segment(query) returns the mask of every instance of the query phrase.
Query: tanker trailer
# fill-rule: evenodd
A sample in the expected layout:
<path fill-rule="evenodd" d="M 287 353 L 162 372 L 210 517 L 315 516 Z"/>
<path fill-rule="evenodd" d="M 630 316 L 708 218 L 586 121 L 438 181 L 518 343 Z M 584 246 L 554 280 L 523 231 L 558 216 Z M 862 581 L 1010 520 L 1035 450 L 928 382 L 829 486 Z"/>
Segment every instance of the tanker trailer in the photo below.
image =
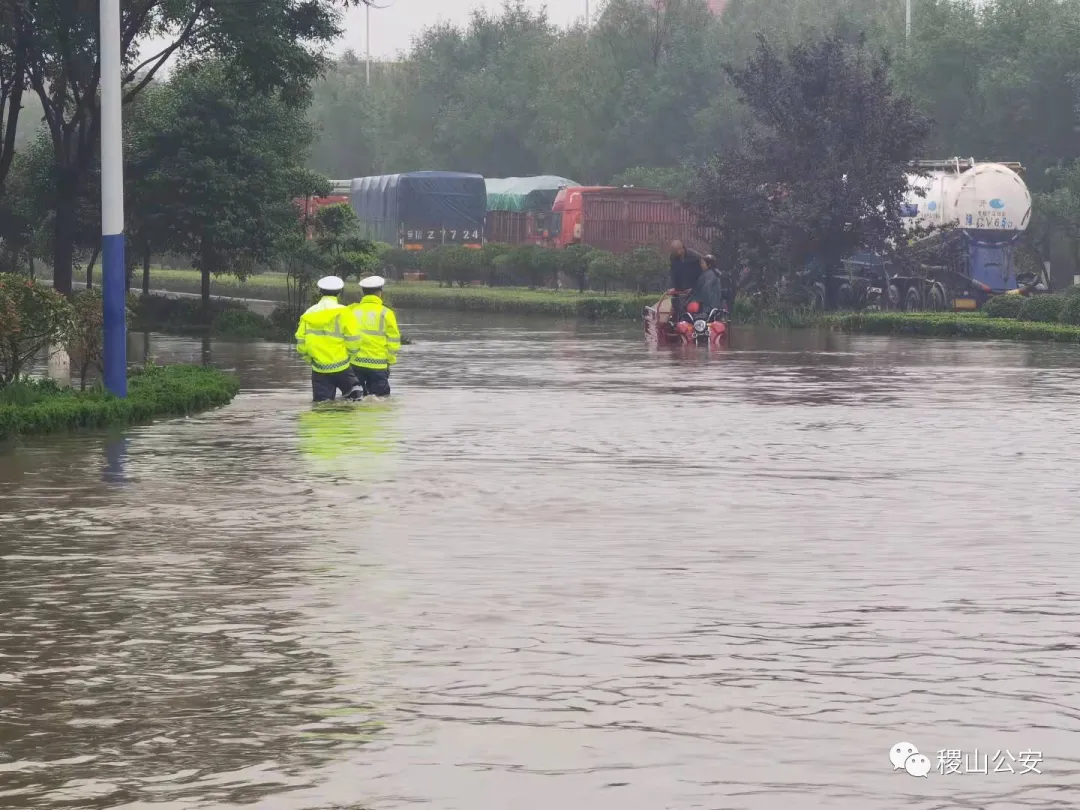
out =
<path fill-rule="evenodd" d="M 921 161 L 916 165 L 928 175 L 912 179 L 908 201 L 909 231 L 921 226 L 934 230 L 913 234 L 912 247 L 919 256 L 918 272 L 891 274 L 887 289 L 887 306 L 909 310 L 960 311 L 979 309 L 993 294 L 1034 292 L 1038 279 L 1017 279 L 1015 256 L 1018 241 L 1031 222 L 1031 195 L 1020 175 L 1024 168 L 1018 164 L 954 159 L 946 161 Z M 923 188 L 925 195 L 920 198 L 915 191 Z"/>

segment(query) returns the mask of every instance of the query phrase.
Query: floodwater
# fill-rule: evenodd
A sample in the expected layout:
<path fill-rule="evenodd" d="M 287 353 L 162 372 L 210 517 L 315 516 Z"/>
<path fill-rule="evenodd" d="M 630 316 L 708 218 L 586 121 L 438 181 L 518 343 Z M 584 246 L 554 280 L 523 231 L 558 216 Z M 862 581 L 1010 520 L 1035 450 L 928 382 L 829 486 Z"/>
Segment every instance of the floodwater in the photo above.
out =
<path fill-rule="evenodd" d="M 403 330 L 417 342 L 403 350 L 392 402 L 312 411 L 304 368 L 287 346 L 132 336 L 132 356 L 211 362 L 240 374 L 245 391 L 225 410 L 109 434 L 31 441 L 0 453 L 0 806 L 16 808 L 188 808 L 528 810 L 1067 808 L 1080 790 L 1080 528 L 1077 404 L 1080 351 L 1067 347 L 736 331 L 730 351 L 710 356 L 650 353 L 631 329 L 402 312 Z M 926 779 L 890 765 L 889 749 L 903 740 L 926 756 Z M 956 765 L 938 765 L 941 750 L 957 750 Z"/>

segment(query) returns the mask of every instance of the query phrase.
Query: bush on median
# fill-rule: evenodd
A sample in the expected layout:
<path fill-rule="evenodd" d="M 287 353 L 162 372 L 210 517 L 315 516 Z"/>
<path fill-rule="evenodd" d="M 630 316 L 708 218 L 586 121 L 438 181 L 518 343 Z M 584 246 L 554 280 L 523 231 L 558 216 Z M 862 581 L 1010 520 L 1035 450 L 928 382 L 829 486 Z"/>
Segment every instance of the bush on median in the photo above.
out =
<path fill-rule="evenodd" d="M 832 314 L 823 316 L 822 323 L 838 328 L 842 331 L 868 334 L 1008 339 L 1080 343 L 1080 328 L 1056 323 L 1045 323 L 988 317 L 980 313 L 917 313 L 877 312 L 871 313 Z"/>
<path fill-rule="evenodd" d="M 1035 295 L 1025 298 L 1017 316 L 1017 320 L 1047 323 L 1058 323 L 1060 318 L 1065 301 L 1064 296 L 1050 294 L 1046 295 Z"/>
<path fill-rule="evenodd" d="M 996 318 L 1010 318 L 1014 319 L 1019 316 L 1025 300 L 1022 296 L 1014 295 L 998 295 L 989 299 L 983 307 L 983 311 L 987 317 Z"/>
<path fill-rule="evenodd" d="M 239 390 L 237 378 L 216 369 L 184 364 L 132 370 L 129 380 L 128 398 L 119 399 L 105 392 L 100 386 L 84 391 L 58 387 L 52 380 L 19 381 L 0 390 L 0 440 L 23 436 L 97 428 L 143 422 L 156 417 L 184 415 L 225 405 L 235 397 Z"/>

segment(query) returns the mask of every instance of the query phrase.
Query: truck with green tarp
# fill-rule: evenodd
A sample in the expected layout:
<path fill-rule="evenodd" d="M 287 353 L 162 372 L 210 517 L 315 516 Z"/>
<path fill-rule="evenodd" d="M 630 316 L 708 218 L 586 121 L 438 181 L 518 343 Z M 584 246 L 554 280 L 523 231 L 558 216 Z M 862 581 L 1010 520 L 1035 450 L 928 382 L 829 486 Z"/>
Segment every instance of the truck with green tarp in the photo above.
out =
<path fill-rule="evenodd" d="M 487 221 L 485 234 L 487 241 L 511 244 L 540 244 L 545 239 L 553 203 L 560 189 L 580 185 L 574 181 L 560 176 L 544 175 L 528 177 L 485 178 L 487 201 Z"/>

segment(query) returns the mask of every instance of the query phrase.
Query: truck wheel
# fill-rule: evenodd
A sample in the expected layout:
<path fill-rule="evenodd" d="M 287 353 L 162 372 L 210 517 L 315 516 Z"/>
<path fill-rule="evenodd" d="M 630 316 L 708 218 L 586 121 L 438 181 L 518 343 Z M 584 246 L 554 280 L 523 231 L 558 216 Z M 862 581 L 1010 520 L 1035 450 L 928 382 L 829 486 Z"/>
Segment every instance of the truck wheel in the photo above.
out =
<path fill-rule="evenodd" d="M 905 308 L 907 312 L 917 312 L 922 310 L 922 299 L 918 287 L 912 286 L 907 289 L 905 297 Z"/>
<path fill-rule="evenodd" d="M 844 282 L 837 288 L 837 308 L 843 311 L 854 309 L 855 297 L 850 283 Z"/>
<path fill-rule="evenodd" d="M 927 309 L 931 311 L 945 311 L 947 307 L 947 298 L 944 290 L 940 284 L 933 284 L 930 288 L 927 295 Z"/>

